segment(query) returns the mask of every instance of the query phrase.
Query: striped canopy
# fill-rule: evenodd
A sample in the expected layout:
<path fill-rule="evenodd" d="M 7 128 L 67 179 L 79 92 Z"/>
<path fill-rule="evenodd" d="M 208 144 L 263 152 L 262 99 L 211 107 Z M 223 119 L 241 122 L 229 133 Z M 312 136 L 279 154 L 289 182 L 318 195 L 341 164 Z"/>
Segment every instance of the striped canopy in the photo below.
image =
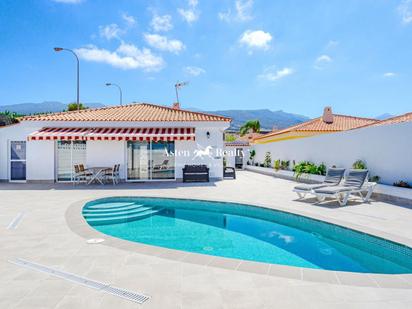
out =
<path fill-rule="evenodd" d="M 45 127 L 28 135 L 28 141 L 35 140 L 80 140 L 84 141 L 88 140 L 97 141 L 123 141 L 165 141 L 188 140 L 195 140 L 195 128 L 57 128 Z"/>

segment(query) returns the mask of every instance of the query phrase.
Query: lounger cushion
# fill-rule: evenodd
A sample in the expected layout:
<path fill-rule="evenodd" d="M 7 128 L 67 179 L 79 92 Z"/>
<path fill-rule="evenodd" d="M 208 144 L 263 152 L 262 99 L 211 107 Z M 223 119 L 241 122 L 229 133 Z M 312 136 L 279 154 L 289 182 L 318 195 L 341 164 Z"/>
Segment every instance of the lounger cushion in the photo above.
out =
<path fill-rule="evenodd" d="M 351 187 L 359 188 L 363 185 L 367 178 L 368 172 L 368 170 L 350 170 L 348 174 L 345 178 L 345 180 L 343 184 L 344 186 Z"/>
<path fill-rule="evenodd" d="M 345 169 L 343 168 L 329 168 L 327 172 L 327 174 L 325 178 L 324 183 L 326 183 L 329 185 L 338 185 L 343 177 L 345 172 Z"/>
<path fill-rule="evenodd" d="M 330 194 L 332 195 L 338 193 L 354 190 L 358 189 L 354 187 L 340 186 L 328 186 L 330 187 L 325 187 L 313 190 L 316 192 L 314 193 Z"/>
<path fill-rule="evenodd" d="M 308 192 L 312 190 L 328 186 L 325 184 L 301 184 L 294 187 L 295 190 L 308 191 Z"/>

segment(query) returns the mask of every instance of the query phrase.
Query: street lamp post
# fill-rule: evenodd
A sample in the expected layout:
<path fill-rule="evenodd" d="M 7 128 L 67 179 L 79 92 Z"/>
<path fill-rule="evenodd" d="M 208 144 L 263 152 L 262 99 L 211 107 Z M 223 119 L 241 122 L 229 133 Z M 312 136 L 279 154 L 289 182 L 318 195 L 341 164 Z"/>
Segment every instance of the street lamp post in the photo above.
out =
<path fill-rule="evenodd" d="M 114 86 L 118 88 L 119 89 L 120 99 L 120 106 L 122 106 L 122 91 L 121 87 L 117 84 L 113 83 L 106 83 L 106 86 Z"/>
<path fill-rule="evenodd" d="M 80 110 L 80 106 L 79 91 L 79 59 L 77 55 L 73 50 L 65 48 L 57 47 L 54 48 L 54 49 L 56 52 L 65 51 L 71 52 L 75 57 L 77 61 L 77 103 L 78 111 Z"/>

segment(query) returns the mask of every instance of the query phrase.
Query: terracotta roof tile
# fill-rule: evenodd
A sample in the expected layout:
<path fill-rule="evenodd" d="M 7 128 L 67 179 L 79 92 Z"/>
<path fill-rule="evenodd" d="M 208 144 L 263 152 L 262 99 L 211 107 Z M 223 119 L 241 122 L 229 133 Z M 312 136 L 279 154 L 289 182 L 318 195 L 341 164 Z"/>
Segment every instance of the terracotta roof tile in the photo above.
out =
<path fill-rule="evenodd" d="M 231 118 L 216 115 L 171 108 L 163 106 L 145 103 L 141 103 L 137 104 L 130 104 L 122 106 L 107 107 L 95 109 L 88 109 L 84 110 L 29 116 L 24 117 L 22 121 L 118 121 L 133 122 L 170 121 L 183 122 L 187 121 L 191 122 L 212 121 L 221 121 L 230 122 Z"/>
<path fill-rule="evenodd" d="M 375 119 L 358 117 L 350 116 L 343 115 L 333 114 L 333 123 L 327 123 L 323 121 L 322 117 L 316 118 L 300 124 L 293 126 L 274 132 L 269 133 L 260 137 L 254 138 L 257 140 L 290 132 L 307 132 L 311 131 L 320 132 L 336 132 L 348 130 L 376 123 L 378 121 Z"/>

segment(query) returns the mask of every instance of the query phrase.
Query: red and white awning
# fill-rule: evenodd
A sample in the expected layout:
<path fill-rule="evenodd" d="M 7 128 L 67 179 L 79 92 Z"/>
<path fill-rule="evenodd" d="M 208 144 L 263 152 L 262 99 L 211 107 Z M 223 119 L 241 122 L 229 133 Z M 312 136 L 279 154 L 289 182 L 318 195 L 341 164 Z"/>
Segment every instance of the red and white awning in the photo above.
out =
<path fill-rule="evenodd" d="M 112 140 L 115 141 L 151 141 L 165 141 L 188 140 L 195 140 L 195 128 L 41 128 L 43 129 L 33 132 L 28 136 L 28 140 L 77 140 L 108 141 Z"/>

